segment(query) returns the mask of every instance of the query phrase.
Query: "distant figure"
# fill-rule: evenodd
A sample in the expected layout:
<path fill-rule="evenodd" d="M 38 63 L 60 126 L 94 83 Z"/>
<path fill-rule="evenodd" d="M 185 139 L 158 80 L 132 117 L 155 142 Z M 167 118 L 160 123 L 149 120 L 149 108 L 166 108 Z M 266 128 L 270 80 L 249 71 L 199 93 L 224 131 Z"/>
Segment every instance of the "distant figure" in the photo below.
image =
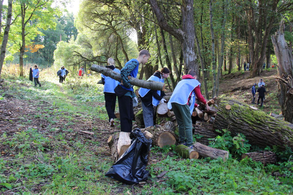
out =
<path fill-rule="evenodd" d="M 247 66 L 246 62 L 244 62 L 244 71 L 246 71 L 246 66 Z"/>
<path fill-rule="evenodd" d="M 257 91 L 259 94 L 257 104 L 259 104 L 259 100 L 261 100 L 261 105 L 260 105 L 262 108 L 263 104 L 263 103 L 265 95 L 266 90 L 265 89 L 264 85 L 263 84 L 260 88 L 259 87 Z"/>
<path fill-rule="evenodd" d="M 259 89 L 262 85 L 265 86 L 265 82 L 264 84 L 263 79 L 260 79 L 258 85 Z"/>
<path fill-rule="evenodd" d="M 59 83 L 63 83 L 64 79 L 65 81 L 66 74 L 66 70 L 63 65 L 61 68 L 57 73 L 57 74 L 59 77 Z"/>
<path fill-rule="evenodd" d="M 87 70 L 87 76 L 90 76 L 91 74 L 91 70 Z"/>
<path fill-rule="evenodd" d="M 34 69 L 30 68 L 29 75 L 29 80 L 32 81 L 33 81 L 33 70 Z"/>
<path fill-rule="evenodd" d="M 37 65 L 34 65 L 34 69 L 31 71 L 33 71 L 33 75 L 35 87 L 36 87 L 38 83 L 39 87 L 41 87 L 41 85 L 39 81 L 39 70 Z"/>
<path fill-rule="evenodd" d="M 255 83 L 252 87 L 252 92 L 251 90 L 253 98 L 252 99 L 252 104 L 255 104 L 255 98 L 256 92 L 256 88 L 255 88 L 257 84 Z"/>
<path fill-rule="evenodd" d="M 250 62 L 247 62 L 247 65 L 246 70 L 249 71 Z"/>
<path fill-rule="evenodd" d="M 109 119 L 110 126 L 113 127 L 114 125 L 114 118 L 116 118 L 115 114 L 116 96 L 114 89 L 115 89 L 119 82 L 109 77 L 102 74 L 101 76 L 102 78 L 102 82 L 104 85 L 104 91 L 103 89 L 105 101 L 105 105 Z M 109 65 L 105 67 L 108 68 L 119 74 L 120 74 L 120 70 L 115 68 L 114 63 L 114 59 L 112 58 L 108 58 L 107 62 L 108 64 Z"/>
<path fill-rule="evenodd" d="M 65 82 L 65 79 L 69 73 L 69 72 L 65 67 L 64 70 L 65 68 L 65 73 L 64 80 Z M 64 66 L 63 65 L 63 67 L 64 67 Z"/>
<path fill-rule="evenodd" d="M 266 63 L 263 64 L 263 69 L 267 68 L 266 67 Z"/>
<path fill-rule="evenodd" d="M 81 68 L 79 70 L 78 75 L 80 78 L 83 77 L 84 74 L 83 67 L 82 65 Z"/>

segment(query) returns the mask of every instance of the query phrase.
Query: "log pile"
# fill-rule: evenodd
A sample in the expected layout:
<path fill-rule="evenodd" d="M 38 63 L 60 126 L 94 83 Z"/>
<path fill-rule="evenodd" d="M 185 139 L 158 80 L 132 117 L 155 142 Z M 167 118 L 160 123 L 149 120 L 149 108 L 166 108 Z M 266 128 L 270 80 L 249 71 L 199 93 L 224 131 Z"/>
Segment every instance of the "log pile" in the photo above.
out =
<path fill-rule="evenodd" d="M 276 154 L 270 151 L 261 151 L 259 152 L 254 152 L 246 153 L 242 155 L 242 159 L 246 158 L 250 158 L 254 161 L 260 162 L 264 164 L 265 165 L 269 163 L 273 164 L 277 162 L 277 159 Z"/>

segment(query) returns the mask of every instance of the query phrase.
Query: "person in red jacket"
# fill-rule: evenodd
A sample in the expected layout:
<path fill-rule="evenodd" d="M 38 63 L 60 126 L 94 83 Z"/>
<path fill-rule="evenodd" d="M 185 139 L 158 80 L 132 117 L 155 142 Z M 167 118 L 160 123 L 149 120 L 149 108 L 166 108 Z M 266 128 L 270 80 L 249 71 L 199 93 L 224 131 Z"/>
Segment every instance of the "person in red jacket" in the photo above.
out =
<path fill-rule="evenodd" d="M 81 66 L 80 70 L 79 68 L 78 76 L 81 77 L 83 76 L 84 72 L 83 66 Z"/>

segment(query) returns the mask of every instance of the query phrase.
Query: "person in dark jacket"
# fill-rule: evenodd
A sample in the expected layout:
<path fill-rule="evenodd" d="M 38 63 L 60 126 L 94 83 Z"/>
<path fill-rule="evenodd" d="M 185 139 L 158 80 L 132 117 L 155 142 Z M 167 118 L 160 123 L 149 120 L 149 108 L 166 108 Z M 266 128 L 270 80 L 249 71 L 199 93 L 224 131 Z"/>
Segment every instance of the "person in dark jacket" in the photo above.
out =
<path fill-rule="evenodd" d="M 29 75 L 29 80 L 32 81 L 33 81 L 33 70 L 34 69 L 30 68 Z"/>
<path fill-rule="evenodd" d="M 168 103 L 168 108 L 173 110 L 177 120 L 179 128 L 179 143 L 184 144 L 189 147 L 192 147 L 193 143 L 192 124 L 191 115 L 195 106 L 197 108 L 196 99 L 206 105 L 206 109 L 208 110 L 210 109 L 206 101 L 202 95 L 200 89 L 200 84 L 197 78 L 196 71 L 190 70 L 187 75 L 183 76 L 181 81 L 177 84 Z"/>
<path fill-rule="evenodd" d="M 260 104 L 261 108 L 263 106 L 263 102 L 266 90 L 265 89 L 264 85 L 263 84 L 260 88 L 259 87 L 257 91 L 259 94 L 257 104 L 259 104 L 259 100 L 261 100 L 261 106 Z"/>
<path fill-rule="evenodd" d="M 256 88 L 256 82 L 252 87 L 252 92 L 251 90 L 253 98 L 252 99 L 252 104 L 255 104 L 255 100 L 256 90 L 255 86 Z"/>
<path fill-rule="evenodd" d="M 120 84 L 119 83 L 115 89 L 115 92 L 118 97 L 119 110 L 120 116 L 120 121 L 121 133 L 120 131 L 117 147 L 117 151 L 119 155 L 120 151 L 120 147 L 123 145 L 130 145 L 131 141 L 130 137 L 129 137 L 132 130 L 132 120 L 134 119 L 133 106 L 133 98 L 135 98 L 135 95 L 133 87 L 130 83 L 129 80 L 129 76 L 136 78 L 138 73 L 140 63 L 141 64 L 143 64 L 147 63 L 147 62 L 150 57 L 150 53 L 146 50 L 141 50 L 137 59 L 133 59 L 129 60 L 121 70 L 120 76 L 121 75 L 122 80 Z"/>
<path fill-rule="evenodd" d="M 102 82 L 104 85 L 104 91 L 103 89 L 105 100 L 105 104 L 107 112 L 109 118 L 110 126 L 113 127 L 114 125 L 114 118 L 116 118 L 115 113 L 114 115 L 115 110 L 116 100 L 116 95 L 114 90 L 118 84 L 119 82 L 109 77 L 102 74 L 101 76 L 102 78 Z M 107 62 L 108 64 L 109 65 L 105 67 L 108 68 L 119 74 L 120 74 L 120 70 L 115 68 L 114 63 L 114 59 L 112 58 L 108 58 Z"/>
<path fill-rule="evenodd" d="M 144 88 L 140 88 L 138 92 L 141 98 L 142 102 L 143 111 L 143 115 L 144 123 L 145 127 L 154 126 L 154 106 L 158 106 L 158 105 L 160 102 L 166 100 L 163 98 L 165 95 L 164 91 L 158 90 L 152 90 Z M 160 82 L 164 83 L 164 79 L 169 77 L 170 72 L 168 68 L 164 67 L 166 68 L 162 68 L 161 71 L 156 71 L 148 80 Z"/>

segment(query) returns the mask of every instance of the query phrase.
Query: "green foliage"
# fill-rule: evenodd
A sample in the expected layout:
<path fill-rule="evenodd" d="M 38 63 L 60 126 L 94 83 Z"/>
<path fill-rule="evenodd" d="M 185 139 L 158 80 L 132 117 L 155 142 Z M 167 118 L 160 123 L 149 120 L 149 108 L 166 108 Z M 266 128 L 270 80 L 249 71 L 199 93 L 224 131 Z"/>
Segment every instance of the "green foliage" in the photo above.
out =
<path fill-rule="evenodd" d="M 240 159 L 241 155 L 245 153 L 249 152 L 251 146 L 245 138 L 246 137 L 242 134 L 238 134 L 238 135 L 233 137 L 229 134 L 231 134 L 231 132 L 225 129 L 222 129 L 223 132 L 219 131 L 217 132 L 222 133 L 221 137 L 219 134 L 215 139 L 209 139 L 211 140 L 209 146 L 220 149 L 224 150 L 228 150 L 233 157 Z"/>

